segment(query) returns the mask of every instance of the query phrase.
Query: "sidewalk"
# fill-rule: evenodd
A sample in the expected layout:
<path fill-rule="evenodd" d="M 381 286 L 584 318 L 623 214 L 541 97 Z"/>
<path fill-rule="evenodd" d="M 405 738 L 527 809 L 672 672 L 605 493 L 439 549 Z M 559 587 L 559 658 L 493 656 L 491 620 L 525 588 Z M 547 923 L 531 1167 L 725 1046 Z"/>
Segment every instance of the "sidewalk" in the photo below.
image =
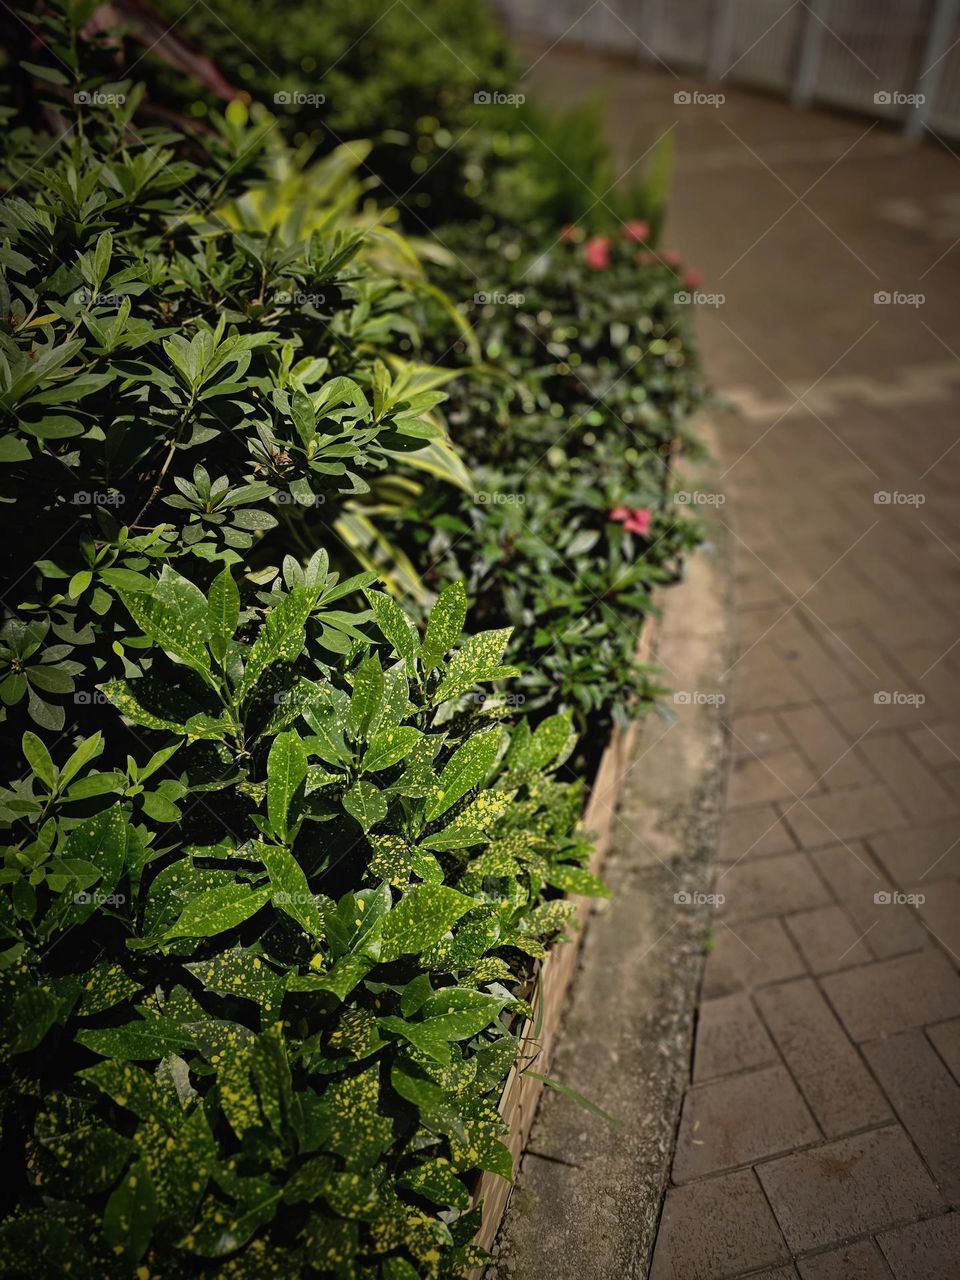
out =
<path fill-rule="evenodd" d="M 793 111 L 783 103 L 730 90 L 722 107 L 674 105 L 675 78 L 553 50 L 529 77 L 548 101 L 569 102 L 569 88 L 602 94 L 624 165 L 659 133 L 672 127 L 679 157 L 667 242 L 706 273 L 702 291 L 724 296 L 721 304 L 700 306 L 699 329 L 708 374 L 731 407 L 715 414 L 726 503 L 718 510 L 735 548 L 737 644 L 727 722 L 732 759 L 716 876 L 701 891 L 718 895 L 702 987 L 693 1061 L 652 1267 L 652 1280 L 957 1280 L 960 1268 L 960 958 L 960 323 L 960 161 L 937 143 L 905 150 L 896 136 L 861 120 Z"/>

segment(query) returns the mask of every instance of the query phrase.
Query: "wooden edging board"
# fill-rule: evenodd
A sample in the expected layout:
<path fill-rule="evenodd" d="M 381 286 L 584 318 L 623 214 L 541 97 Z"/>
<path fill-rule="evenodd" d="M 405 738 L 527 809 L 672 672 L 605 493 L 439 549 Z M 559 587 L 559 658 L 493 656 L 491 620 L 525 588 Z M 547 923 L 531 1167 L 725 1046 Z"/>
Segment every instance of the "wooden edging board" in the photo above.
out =
<path fill-rule="evenodd" d="M 576 913 L 570 925 L 571 939 L 554 947 L 540 965 L 532 1017 L 526 1021 L 520 1035 L 520 1054 L 505 1083 L 498 1110 L 509 1128 L 505 1141 L 513 1158 L 514 1176 L 529 1138 L 543 1086 L 541 1080 L 527 1073 L 531 1068 L 541 1075 L 548 1074 L 572 980 L 577 966 L 584 927 L 593 899 L 572 895 Z M 633 722 L 626 731 L 615 728 L 601 760 L 581 823 L 584 830 L 593 833 L 595 840 L 588 868 L 599 875 L 609 847 L 622 784 L 628 767 L 639 722 Z M 488 1251 L 493 1247 L 515 1184 L 489 1171 L 480 1178 L 473 1202 L 483 1201 L 482 1225 L 475 1242 Z M 656 615 L 650 614 L 644 620 L 637 657 L 640 662 L 647 663 L 652 660 Z M 485 1268 L 471 1270 L 470 1280 L 479 1280 Z"/>

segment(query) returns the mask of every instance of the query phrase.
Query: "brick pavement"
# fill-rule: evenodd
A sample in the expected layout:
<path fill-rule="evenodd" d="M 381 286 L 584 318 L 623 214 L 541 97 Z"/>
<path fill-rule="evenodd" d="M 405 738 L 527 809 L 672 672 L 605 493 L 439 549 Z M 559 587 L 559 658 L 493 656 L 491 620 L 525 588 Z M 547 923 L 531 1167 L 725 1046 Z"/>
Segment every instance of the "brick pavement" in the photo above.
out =
<path fill-rule="evenodd" d="M 726 712 L 732 763 L 715 882 L 702 888 L 725 897 L 713 920 L 692 1065 L 652 1267 L 651 1280 L 956 1280 L 960 1275 L 960 695 L 960 450 L 957 406 L 960 393 L 960 245 L 936 235 L 934 211 L 949 197 L 960 208 L 960 163 L 943 143 L 900 150 L 894 137 L 859 120 L 807 113 L 731 90 L 723 109 L 675 110 L 670 76 L 552 51 L 534 76 L 547 93 L 601 91 L 624 159 L 635 153 L 639 121 L 649 137 L 673 125 L 680 159 L 669 233 L 726 301 L 698 315 L 707 368 L 730 407 L 713 411 L 726 503 L 716 510 L 735 547 L 737 646 Z M 883 210 L 892 198 L 912 201 L 919 215 L 913 233 L 884 222 Z M 875 305 L 874 292 L 885 288 L 924 293 L 923 306 Z M 884 502 L 878 492 L 921 497 Z"/>

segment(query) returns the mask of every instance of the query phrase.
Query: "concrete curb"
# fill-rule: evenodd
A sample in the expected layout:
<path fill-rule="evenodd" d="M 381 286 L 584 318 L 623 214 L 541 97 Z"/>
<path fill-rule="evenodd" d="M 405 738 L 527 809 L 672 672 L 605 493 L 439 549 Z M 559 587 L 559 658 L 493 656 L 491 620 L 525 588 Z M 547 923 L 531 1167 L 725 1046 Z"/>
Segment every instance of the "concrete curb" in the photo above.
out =
<path fill-rule="evenodd" d="M 689 704 L 668 704 L 678 717 L 673 725 L 654 715 L 642 722 L 625 779 L 604 874 L 614 898 L 595 909 L 587 928 L 580 964 L 550 1075 L 615 1116 L 621 1123 L 615 1129 L 554 1090 L 545 1091 L 487 1276 L 495 1280 L 637 1280 L 647 1274 L 672 1156 L 683 1091 L 688 1082 L 696 1002 L 709 935 L 709 908 L 675 898 L 710 893 L 726 773 L 725 741 L 719 700 L 702 701 L 702 694 L 725 694 L 726 673 L 732 659 L 732 580 L 727 543 L 719 536 L 690 558 L 684 582 L 669 590 L 657 640 L 666 682 L 692 695 Z M 720 523 L 707 521 L 711 533 L 725 533 Z"/>

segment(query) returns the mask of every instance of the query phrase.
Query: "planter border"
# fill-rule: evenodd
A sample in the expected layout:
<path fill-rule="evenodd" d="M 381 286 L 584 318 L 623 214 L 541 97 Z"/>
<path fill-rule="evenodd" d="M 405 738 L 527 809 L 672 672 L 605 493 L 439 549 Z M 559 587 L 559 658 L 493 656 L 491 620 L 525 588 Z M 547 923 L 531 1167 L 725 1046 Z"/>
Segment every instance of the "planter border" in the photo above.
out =
<path fill-rule="evenodd" d="M 559 1036 L 568 995 L 576 971 L 585 926 L 595 899 L 571 894 L 576 912 L 570 924 L 572 938 L 553 947 L 538 967 L 532 1017 L 526 1020 L 520 1035 L 520 1054 L 505 1083 L 498 1109 L 509 1130 L 504 1140 L 513 1158 L 514 1179 L 509 1181 L 492 1172 L 483 1173 L 472 1202 L 483 1202 L 482 1224 L 475 1243 L 489 1252 L 493 1248 L 515 1186 L 521 1157 L 528 1142 L 544 1084 L 525 1070 L 536 1062 L 540 1075 L 548 1072 Z M 588 869 L 599 875 L 610 846 L 618 802 L 640 723 L 635 719 L 626 730 L 615 728 L 604 751 L 580 825 L 595 836 Z M 645 664 L 652 662 L 660 606 L 659 593 L 655 593 L 653 609 L 643 620 L 636 660 Z M 468 1280 L 480 1280 L 487 1264 L 470 1271 Z"/>

